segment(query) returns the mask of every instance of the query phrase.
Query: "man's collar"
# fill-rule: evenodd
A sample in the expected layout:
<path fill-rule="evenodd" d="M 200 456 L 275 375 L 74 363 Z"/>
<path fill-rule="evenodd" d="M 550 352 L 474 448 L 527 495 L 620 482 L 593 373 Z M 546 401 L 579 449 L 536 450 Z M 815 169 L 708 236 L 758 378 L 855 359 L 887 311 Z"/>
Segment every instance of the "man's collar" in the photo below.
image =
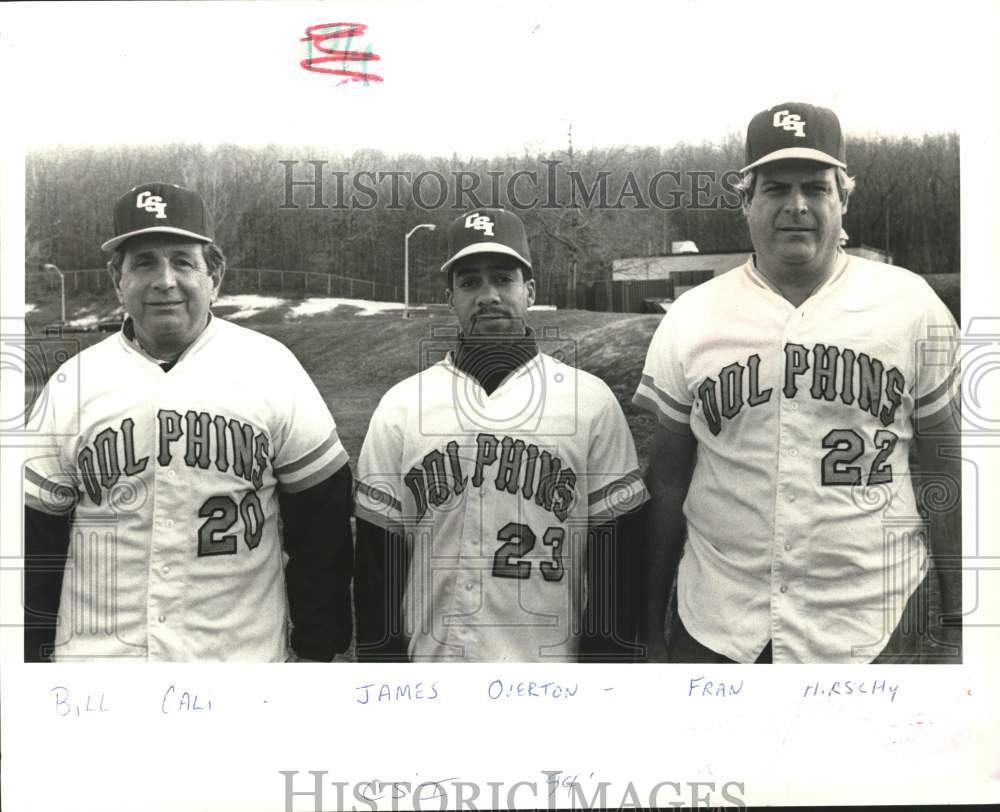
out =
<path fill-rule="evenodd" d="M 840 278 L 846 268 L 849 255 L 839 246 L 833 258 L 833 267 L 829 275 L 818 283 L 814 289 L 808 294 L 807 299 L 814 296 Z M 761 269 L 757 260 L 757 255 L 754 251 L 750 257 L 748 267 L 751 278 L 760 286 L 765 287 L 785 299 L 785 294 Z"/>
<path fill-rule="evenodd" d="M 136 335 L 133 321 L 130 315 L 126 314 L 122 324 L 120 334 L 127 344 L 144 357 L 160 365 L 167 362 L 173 366 L 183 358 L 195 346 L 202 340 L 212 325 L 215 316 L 209 311 L 205 327 L 194 340 L 182 352 L 179 356 L 171 361 L 153 356 L 147 352 L 138 339 Z"/>
<path fill-rule="evenodd" d="M 500 340 L 491 336 L 469 336 L 459 333 L 456 347 L 451 356 L 453 365 L 462 372 L 476 379 L 488 394 L 492 394 L 509 375 L 527 363 L 539 353 L 534 332 L 529 326 L 525 335 L 504 337 Z"/>

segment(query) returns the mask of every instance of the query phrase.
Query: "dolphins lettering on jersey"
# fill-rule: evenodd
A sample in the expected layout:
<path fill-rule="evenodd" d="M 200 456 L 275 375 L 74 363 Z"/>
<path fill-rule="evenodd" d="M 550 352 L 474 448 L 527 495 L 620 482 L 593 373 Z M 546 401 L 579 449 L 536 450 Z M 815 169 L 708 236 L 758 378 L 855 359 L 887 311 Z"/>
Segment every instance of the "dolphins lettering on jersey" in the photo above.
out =
<path fill-rule="evenodd" d="M 263 486 L 263 475 L 269 463 L 270 445 L 267 435 L 250 424 L 222 416 L 188 410 L 183 416 L 175 410 L 160 410 L 157 415 L 158 433 L 156 463 L 163 468 L 170 465 L 178 443 L 183 437 L 184 461 L 186 465 L 206 470 L 213 462 L 218 471 L 224 473 L 230 470 L 258 490 Z M 125 418 L 118 427 L 106 427 L 95 435 L 93 442 L 83 447 L 78 453 L 77 462 L 87 494 L 96 505 L 102 504 L 104 491 L 110 490 L 123 476 L 134 476 L 146 470 L 150 458 L 136 459 L 134 433 L 135 424 L 133 418 Z"/>
<path fill-rule="evenodd" d="M 548 451 L 509 436 L 499 439 L 492 434 L 480 433 L 476 439 L 476 452 L 471 483 L 474 488 L 482 487 L 488 476 L 497 490 L 520 495 L 525 499 L 534 498 L 535 503 L 551 513 L 564 522 L 575 498 L 576 473 L 569 467 L 563 467 L 562 460 Z M 442 450 L 436 449 L 426 454 L 420 464 L 413 466 L 403 479 L 414 497 L 418 520 L 422 519 L 430 507 L 441 507 L 454 495 L 461 495 L 469 482 L 469 476 L 464 472 L 457 442 L 452 439 Z"/>
<path fill-rule="evenodd" d="M 879 359 L 851 349 L 817 343 L 811 348 L 795 343 L 787 343 L 784 348 L 784 371 L 782 393 L 786 399 L 796 398 L 803 376 L 812 371 L 808 393 L 813 399 L 834 402 L 838 397 L 845 406 L 853 405 L 879 419 L 884 426 L 891 426 L 901 403 L 906 383 L 903 373 L 894 367 L 889 368 Z M 747 360 L 746 365 L 735 362 L 721 369 L 717 378 L 707 377 L 698 387 L 697 392 L 705 418 L 713 435 L 719 435 L 724 421 L 734 419 L 746 406 L 753 407 L 770 401 L 773 389 L 759 390 L 760 356 L 754 353 Z"/>

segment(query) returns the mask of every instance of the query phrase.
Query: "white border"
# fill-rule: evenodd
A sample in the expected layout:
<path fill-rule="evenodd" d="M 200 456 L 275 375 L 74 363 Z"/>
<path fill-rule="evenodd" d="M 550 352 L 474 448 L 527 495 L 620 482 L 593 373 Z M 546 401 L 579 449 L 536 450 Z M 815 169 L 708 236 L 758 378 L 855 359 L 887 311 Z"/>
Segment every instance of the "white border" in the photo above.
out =
<path fill-rule="evenodd" d="M 327 770 L 331 781 L 462 779 L 473 781 L 541 781 L 544 769 L 578 776 L 589 794 L 599 780 L 647 788 L 659 781 L 742 781 L 747 804 L 957 802 L 998 800 L 1000 711 L 991 688 L 997 681 L 996 627 L 966 630 L 966 666 L 935 669 L 836 667 L 732 667 L 705 676 L 744 684 L 743 694 L 725 699 L 687 696 L 692 667 L 365 666 L 194 666 L 41 667 L 20 665 L 20 630 L 5 624 L 0 637 L 4 808 L 8 809 L 285 809 L 281 770 Z M 124 57 L 87 49 L 91 27 L 64 6 L 0 8 L 0 48 L 7 101 L 0 182 L 0 298 L 4 329 L 23 318 L 23 160 L 18 133 L 36 132 L 40 94 L 31 70 L 62 59 L 67 83 L 84 95 L 83 107 L 129 129 L 141 106 L 119 90 L 142 71 L 162 96 L 147 126 L 154 141 L 159 113 L 203 111 L 207 87 L 221 94 L 249 58 L 280 64 L 280 54 L 248 54 L 233 4 L 148 7 L 149 26 L 164 15 L 197 14 L 197 48 L 143 51 L 144 33 L 128 29 L 137 12 L 104 5 L 90 9 L 92 27 L 122 32 Z M 721 73 L 740 84 L 741 65 L 764 59 L 789 75 L 789 89 L 821 85 L 835 97 L 837 86 L 884 82 L 884 120 L 904 115 L 921 90 L 898 84 L 907 70 L 883 61 L 890 37 L 906 38 L 919 15 L 944 8 L 896 3 L 897 30 L 872 30 L 863 4 L 847 3 L 798 22 L 760 6 L 720 4 L 714 31 L 685 30 L 688 2 L 676 7 L 677 25 L 663 32 L 662 76 L 648 76 L 650 102 L 671 115 L 670 85 Z M 940 52 L 919 55 L 935 62 L 952 101 L 945 113 L 962 131 L 963 321 L 1000 314 L 994 274 L 1000 268 L 996 120 L 996 4 L 984 2 L 948 8 L 942 41 Z M 457 67 L 446 58 L 455 41 L 430 37 L 429 70 L 479 72 L 484 93 L 501 93 L 510 115 L 519 115 L 511 101 L 534 92 L 491 42 L 484 19 L 494 7 L 427 3 L 425 11 L 482 40 L 481 61 Z M 976 494 L 965 483 L 966 552 L 997 556 L 996 437 L 975 437 Z M 17 621 L 21 450 L 0 448 L 2 622 Z M 893 702 L 875 696 L 802 700 L 803 683 L 816 680 L 887 680 L 900 686 Z M 438 683 L 440 700 L 364 705 L 356 703 L 356 685 L 381 682 Z M 489 700 L 488 685 L 496 680 L 579 683 L 580 693 L 571 700 Z M 469 127 L 443 73 L 428 73 L 428 106 L 459 134 Z M 59 717 L 50 689 L 69 684 L 77 698 L 103 696 L 113 711 Z M 213 712 L 164 715 L 162 694 L 171 683 L 213 699 Z M 978 595 L 980 617 L 995 624 L 1000 613 L 995 571 L 966 578 L 966 595 Z M 696 64 L 672 65 L 669 46 L 683 37 L 704 36 L 704 58 Z M 3 367 L 0 393 L 5 416 L 24 400 L 19 374 Z M 74 124 L 55 98 L 49 109 L 52 141 L 72 141 Z M 204 68 L 204 87 L 170 85 L 170 70 L 192 60 Z M 357 10 L 357 18 L 377 16 L 387 28 L 404 5 L 391 3 Z M 305 19 L 352 16 L 349 7 L 299 5 Z M 547 26 L 584 8 L 542 4 L 537 9 Z M 596 9 L 604 20 L 640 20 L 637 6 Z M 782 37 L 764 38 L 746 15 L 770 15 Z M 777 100 L 755 86 L 747 89 L 747 115 Z M 1000 415 L 995 379 L 983 384 L 984 414 Z M 796 30 L 810 33 L 805 48 L 787 34 Z M 567 89 L 586 97 L 588 87 L 576 88 L 567 69 Z M 519 126 L 530 134 L 533 120 L 520 117 Z M 547 797 L 519 798 L 544 806 Z M 295 808 L 313 808 L 301 798 Z"/>

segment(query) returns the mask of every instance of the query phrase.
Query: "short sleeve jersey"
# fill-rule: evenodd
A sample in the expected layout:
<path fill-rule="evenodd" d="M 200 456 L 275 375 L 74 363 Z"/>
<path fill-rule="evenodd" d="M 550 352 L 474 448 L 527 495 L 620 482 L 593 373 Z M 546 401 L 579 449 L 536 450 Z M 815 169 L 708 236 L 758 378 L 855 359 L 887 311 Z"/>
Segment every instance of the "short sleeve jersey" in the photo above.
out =
<path fill-rule="evenodd" d="M 25 468 L 26 506 L 48 513 L 72 515 L 70 545 L 60 603 L 55 656 L 57 660 L 104 659 L 281 661 L 285 658 L 287 613 L 277 491 L 299 492 L 327 478 L 348 461 L 331 414 L 312 381 L 289 350 L 271 338 L 215 317 L 167 373 L 122 332 L 88 349 L 58 369 L 38 399 L 31 420 L 48 440 L 48 448 L 31 453 Z"/>
<path fill-rule="evenodd" d="M 629 429 L 615 397 L 601 380 L 541 353 L 515 371 L 488 397 L 476 379 L 456 368 L 449 357 L 390 389 L 375 411 L 359 458 L 356 515 L 382 527 L 402 526 L 412 555 L 403 607 L 412 660 L 509 661 L 573 661 L 577 654 L 581 611 L 586 600 L 584 571 L 587 530 L 637 508 L 647 499 Z"/>
<path fill-rule="evenodd" d="M 652 341 L 634 402 L 651 411 L 668 430 L 695 435 L 698 456 L 684 507 L 688 536 L 678 575 L 678 604 L 682 622 L 700 643 L 739 662 L 753 662 L 771 639 L 775 662 L 868 662 L 880 653 L 926 569 L 925 528 L 916 506 L 909 457 L 914 417 L 932 421 L 950 406 L 958 385 L 955 362 L 957 328 L 948 310 L 924 281 L 908 270 L 841 254 L 832 277 L 797 309 L 774 290 L 756 269 L 753 260 L 684 294 L 668 309 Z"/>

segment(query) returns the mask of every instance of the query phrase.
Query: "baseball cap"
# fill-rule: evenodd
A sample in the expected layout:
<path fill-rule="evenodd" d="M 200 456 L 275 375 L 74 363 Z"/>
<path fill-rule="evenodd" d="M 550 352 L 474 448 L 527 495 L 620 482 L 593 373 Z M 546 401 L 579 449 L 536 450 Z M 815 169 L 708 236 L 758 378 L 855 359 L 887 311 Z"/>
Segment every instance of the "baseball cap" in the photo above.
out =
<path fill-rule="evenodd" d="M 156 182 L 135 186 L 117 201 L 114 208 L 114 237 L 103 243 L 101 247 L 103 251 L 112 251 L 124 241 L 139 234 L 159 232 L 179 235 L 206 242 L 212 242 L 211 230 L 207 218 L 203 199 L 196 192 L 173 184 Z"/>
<path fill-rule="evenodd" d="M 838 117 L 832 110 L 804 103 L 786 102 L 756 114 L 748 126 L 746 142 L 746 166 L 739 171 L 744 172 L 766 163 L 788 159 L 806 159 L 847 169 L 845 144 Z"/>
<path fill-rule="evenodd" d="M 531 270 L 531 260 L 527 237 L 523 223 L 517 215 L 502 209 L 480 208 L 465 213 L 454 220 L 448 228 L 449 258 L 440 269 L 446 273 L 453 263 L 460 258 L 478 253 L 494 252 L 510 255 L 518 260 Z"/>

